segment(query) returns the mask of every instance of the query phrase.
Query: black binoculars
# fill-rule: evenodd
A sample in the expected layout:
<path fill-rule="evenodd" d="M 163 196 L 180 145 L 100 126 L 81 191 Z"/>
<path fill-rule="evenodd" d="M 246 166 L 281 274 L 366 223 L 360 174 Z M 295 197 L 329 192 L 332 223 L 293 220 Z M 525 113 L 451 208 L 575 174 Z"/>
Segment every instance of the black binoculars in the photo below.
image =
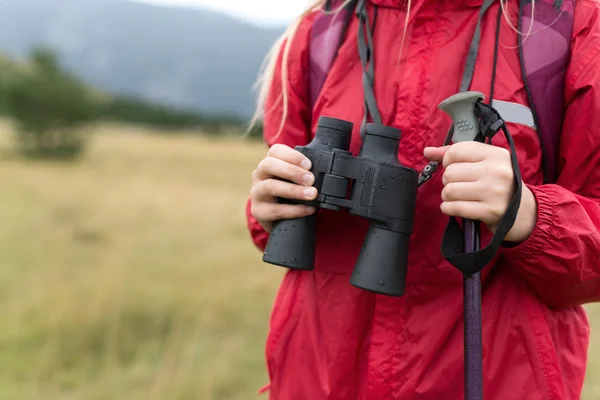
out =
<path fill-rule="evenodd" d="M 416 170 L 400 165 L 398 158 L 399 142 L 401 133 L 399 129 L 379 124 L 366 124 L 363 142 L 358 156 L 353 156 L 349 149 L 353 124 L 343 120 L 322 116 L 319 120 L 314 139 L 306 146 L 294 147 L 312 162 L 311 172 L 315 175 L 314 187 L 318 190 L 318 197 L 312 201 L 292 201 L 288 199 L 279 199 L 281 203 L 310 205 L 319 208 L 349 213 L 369 220 L 369 228 L 361 251 L 350 280 L 353 286 L 372 292 L 394 296 L 403 296 L 405 288 L 410 236 L 412 232 L 418 182 L 418 174 Z M 263 262 L 294 269 L 312 270 L 314 266 L 316 235 L 316 214 L 305 217 L 275 221 L 263 255 Z"/>

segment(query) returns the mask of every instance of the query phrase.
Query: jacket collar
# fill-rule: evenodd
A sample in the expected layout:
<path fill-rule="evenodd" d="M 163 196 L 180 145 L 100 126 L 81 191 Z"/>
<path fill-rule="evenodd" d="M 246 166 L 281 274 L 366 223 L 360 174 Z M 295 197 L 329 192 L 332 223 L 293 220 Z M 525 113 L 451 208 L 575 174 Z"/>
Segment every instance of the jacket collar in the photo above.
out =
<path fill-rule="evenodd" d="M 408 0 L 367 0 L 371 3 L 383 7 L 393 8 L 400 9 L 406 9 L 408 4 Z M 412 0 L 411 7 L 412 10 L 417 10 L 426 2 L 436 2 L 438 3 L 448 1 L 448 0 Z M 484 2 L 481 0 L 461 0 L 459 1 L 467 7 L 476 7 L 480 6 Z M 456 0 L 450 0 L 452 2 L 456 2 Z"/>
<path fill-rule="evenodd" d="M 402 9 L 406 9 L 406 7 L 408 3 L 406 0 L 369 0 L 371 3 L 379 6 L 393 8 Z M 416 2 L 417 3 L 424 1 L 422 0 L 413 0 L 413 8 Z"/>

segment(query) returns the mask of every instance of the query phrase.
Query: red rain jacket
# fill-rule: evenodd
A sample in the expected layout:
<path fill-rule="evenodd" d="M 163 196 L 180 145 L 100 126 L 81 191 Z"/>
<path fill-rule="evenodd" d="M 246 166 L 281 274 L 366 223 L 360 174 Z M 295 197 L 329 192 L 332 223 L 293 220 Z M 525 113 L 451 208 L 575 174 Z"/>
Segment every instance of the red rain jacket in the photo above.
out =
<path fill-rule="evenodd" d="M 441 239 L 448 220 L 440 211 L 442 183 L 440 170 L 418 192 L 414 231 L 411 242 L 406 294 L 399 298 L 376 295 L 353 287 L 348 283 L 368 226 L 362 218 L 319 209 L 315 271 L 286 271 L 274 304 L 266 348 L 271 398 L 281 400 L 396 400 L 458 400 L 463 398 L 463 324 L 462 275 L 441 256 Z M 585 375 L 590 328 L 582 303 L 600 301 L 600 3 L 596 0 L 578 0 L 575 12 L 571 62 L 566 76 L 564 127 L 560 149 L 557 184 L 542 184 L 541 151 L 536 131 L 523 125 L 508 123 L 518 152 L 523 179 L 538 200 L 538 223 L 532 235 L 521 245 L 502 249 L 500 255 L 482 271 L 483 358 L 485 400 L 579 400 Z M 425 146 L 441 146 L 451 121 L 436 105 L 457 91 L 463 65 L 482 0 L 413 0 L 405 51 L 409 57 L 398 64 L 405 12 L 401 0 L 369 0 L 380 6 L 374 38 L 375 87 L 383 123 L 402 129 L 399 162 L 421 171 L 427 162 L 422 153 Z M 305 145 L 312 139 L 320 114 L 348 120 L 356 124 L 350 150 L 356 155 L 360 148 L 359 127 L 363 117 L 362 72 L 356 44 L 357 21 L 353 21 L 315 107 L 308 109 L 307 69 L 309 36 L 314 14 L 304 19 L 291 44 L 289 59 L 289 111 L 282 134 L 275 139 L 284 106 L 277 101 L 281 91 L 281 70 L 277 68 L 266 109 L 264 136 L 268 144 Z M 495 99 L 528 105 L 519 64 L 516 33 L 502 18 Z M 489 96 L 498 2 L 486 14 L 482 23 L 482 42 L 471 88 Z M 268 236 L 252 217 L 247 203 L 248 226 L 254 243 L 263 250 Z M 509 148 L 503 135 L 496 135 L 493 144 Z M 482 244 L 490 240 L 489 232 L 482 232 Z M 509 0 L 509 10 L 515 10 L 516 2 Z M 280 268 L 266 263 L 264 268 Z"/>

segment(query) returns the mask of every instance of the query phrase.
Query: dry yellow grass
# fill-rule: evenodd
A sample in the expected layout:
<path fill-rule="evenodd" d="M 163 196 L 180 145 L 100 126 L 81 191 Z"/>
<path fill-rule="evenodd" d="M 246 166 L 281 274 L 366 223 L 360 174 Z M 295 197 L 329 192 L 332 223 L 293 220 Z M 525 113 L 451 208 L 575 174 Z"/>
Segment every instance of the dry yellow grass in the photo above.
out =
<path fill-rule="evenodd" d="M 2 151 L 0 163 L 0 297 L 3 303 L 0 324 L 0 399 L 155 400 L 233 400 L 250 399 L 265 382 L 263 347 L 269 310 L 282 270 L 262 265 L 258 251 L 251 245 L 245 225 L 244 206 L 249 189 L 250 173 L 265 151 L 262 146 L 239 141 L 157 136 L 137 128 L 103 126 L 97 131 L 84 158 L 73 164 L 22 161 Z M 593 356 L 600 351 L 600 337 L 596 335 L 590 351 L 590 370 L 585 399 L 600 399 L 600 386 L 592 381 L 600 370 Z M 10 128 L 5 121 L 0 127 L 0 142 L 5 146 Z M 590 307 L 590 318 L 600 324 L 600 310 Z"/>

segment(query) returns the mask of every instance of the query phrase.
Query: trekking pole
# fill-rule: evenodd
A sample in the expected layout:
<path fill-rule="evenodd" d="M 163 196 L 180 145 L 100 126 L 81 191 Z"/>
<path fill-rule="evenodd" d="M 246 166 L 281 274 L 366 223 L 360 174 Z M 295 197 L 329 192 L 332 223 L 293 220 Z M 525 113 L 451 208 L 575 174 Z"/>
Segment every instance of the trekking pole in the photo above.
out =
<path fill-rule="evenodd" d="M 522 181 L 513 140 L 503 120 L 491 106 L 482 102 L 484 95 L 478 92 L 459 92 L 439 104 L 439 109 L 449 114 L 453 121 L 451 136 L 453 142 L 475 141 L 485 143 L 486 138 L 491 140 L 498 131 L 502 130 L 511 149 L 511 165 L 513 169 L 516 189 L 504 215 L 500 220 L 489 244 L 485 248 L 480 249 L 479 221 L 464 219 L 462 232 L 456 218 L 451 216 L 443 238 L 442 249 L 443 257 L 463 273 L 464 329 L 464 379 L 466 400 L 483 400 L 482 345 L 482 311 L 480 271 L 492 260 L 514 223 L 519 209 L 522 190 Z"/>
<path fill-rule="evenodd" d="M 481 282 L 480 271 L 473 274 L 463 274 L 463 298 L 464 320 L 464 370 L 465 400 L 479 400 L 483 399 L 482 343 L 481 286 Z M 479 243 L 480 237 L 478 224 L 474 221 L 466 219 L 463 221 L 465 236 L 465 253 L 473 253 L 479 251 Z"/>
<path fill-rule="evenodd" d="M 481 302 L 481 286 L 480 271 L 472 274 L 463 272 L 463 297 L 464 319 L 464 376 L 465 400 L 479 400 L 483 398 L 482 377 Z M 474 102 L 483 97 L 483 93 L 473 92 L 462 92 L 451 97 L 440 103 L 439 108 L 449 114 L 452 118 L 454 131 L 452 137 L 453 143 L 468 141 L 485 142 L 479 130 L 479 122 L 474 112 Z M 464 253 L 473 253 L 479 250 L 479 224 L 472 220 L 463 219 L 464 239 Z"/>

